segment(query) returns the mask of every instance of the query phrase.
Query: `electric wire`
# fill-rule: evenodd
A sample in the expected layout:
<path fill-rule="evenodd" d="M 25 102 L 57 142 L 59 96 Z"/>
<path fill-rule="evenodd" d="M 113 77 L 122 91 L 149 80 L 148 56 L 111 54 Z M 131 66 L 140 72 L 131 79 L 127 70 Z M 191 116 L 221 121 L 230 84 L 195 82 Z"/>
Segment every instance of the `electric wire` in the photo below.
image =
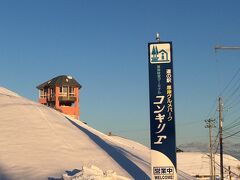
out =
<path fill-rule="evenodd" d="M 223 139 L 227 139 L 239 133 L 240 133 L 240 131 L 238 131 L 228 136 L 224 137 L 223 138 Z"/>
<path fill-rule="evenodd" d="M 234 115 L 239 115 L 239 109 L 240 107 L 236 107 L 236 109 L 235 107 L 233 111 L 233 108 L 229 109 L 226 113 L 226 119 L 229 119 L 231 122 L 231 119 L 235 119 L 237 117 Z"/>
<path fill-rule="evenodd" d="M 226 134 L 227 131 L 228 133 L 230 129 L 232 133 L 233 129 L 235 129 L 239 127 L 240 127 L 240 122 L 239 122 L 235 124 L 234 124 L 231 126 L 223 130 Z"/>
<path fill-rule="evenodd" d="M 240 126 L 240 117 L 236 118 L 236 119 L 229 122 L 227 123 L 229 124 L 225 125 L 222 131 L 224 132 L 222 133 L 231 133 L 237 130 L 238 130 L 238 129 Z"/>
<path fill-rule="evenodd" d="M 222 96 L 224 92 L 229 88 L 227 87 L 231 87 L 230 86 L 233 81 L 237 76 L 240 72 L 240 66 L 237 71 L 228 83 L 223 89 L 222 92 L 218 95 L 221 96 Z"/>
<path fill-rule="evenodd" d="M 233 171 L 229 171 L 229 169 L 225 167 L 223 167 L 225 170 L 225 172 L 230 172 L 237 177 L 238 177 L 238 174 L 234 173 Z M 213 163 L 220 167 L 220 164 L 216 162 L 215 158 L 213 161 L 215 162 Z M 209 157 L 210 159 L 210 155 L 209 154 L 205 154 Z M 228 159 L 230 158 L 224 157 L 224 159 Z"/>
<path fill-rule="evenodd" d="M 225 97 L 224 103 L 225 101 L 225 107 L 229 107 L 230 101 L 234 96 L 235 94 L 239 92 L 240 86 L 240 67 L 239 67 L 230 80 L 227 84 L 219 94 L 220 97 Z M 236 97 L 233 101 L 237 104 L 239 103 L 234 101 L 237 101 L 236 100 Z"/>
<path fill-rule="evenodd" d="M 230 105 L 229 101 L 233 98 L 236 93 L 238 93 L 238 92 L 240 88 L 240 84 L 238 84 L 238 85 L 234 90 L 229 96 L 229 98 L 228 96 L 225 100 L 225 107 L 229 107 L 228 106 L 230 107 L 229 103 Z M 240 81 L 240 78 L 239 79 Z"/>
<path fill-rule="evenodd" d="M 222 139 L 227 140 L 225 139 L 238 137 L 240 131 L 236 131 L 240 124 L 240 117 L 235 118 L 237 113 L 239 116 L 239 113 L 240 95 L 240 66 L 234 74 L 230 80 L 222 90 L 219 94 L 219 97 L 223 97 L 221 98 L 224 99 L 224 111 L 228 113 L 224 114 L 224 119 L 229 121 L 225 121 L 226 125 L 223 129 L 223 133 L 227 135 L 222 137 Z M 220 145 L 220 143 L 218 139 L 219 135 L 219 130 L 215 140 L 213 144 L 213 146 L 215 149 L 215 155 L 218 151 L 218 149 Z M 215 48 L 216 61 L 217 59 L 217 52 Z M 218 75 L 219 81 L 219 85 L 220 83 L 220 77 L 219 79 L 220 72 Z M 219 164 L 215 162 L 219 167 L 220 167 L 220 164 Z M 229 170 L 224 167 L 224 169 L 228 171 Z M 224 142 L 224 146 L 226 145 Z M 236 111 L 232 111 L 235 110 L 236 108 Z"/>
<path fill-rule="evenodd" d="M 231 87 L 229 91 L 228 90 L 228 94 L 224 94 L 224 96 L 222 93 L 222 97 L 225 97 L 224 101 L 225 105 L 225 108 L 232 108 L 237 105 L 239 101 L 238 101 L 240 94 L 240 90 L 239 92 L 240 88 L 240 76 L 239 76 L 236 81 L 237 82 L 230 81 L 233 82 Z M 239 70 L 237 71 L 238 73 L 239 75 Z M 236 77 L 235 75 L 234 77 Z"/>
<path fill-rule="evenodd" d="M 209 113 L 207 114 L 206 118 L 207 120 L 210 116 L 213 120 L 213 117 L 215 117 L 217 110 L 215 108 L 217 103 L 217 99 L 216 98 L 211 108 L 210 109 Z M 212 116 L 210 115 L 214 112 L 214 114 Z M 214 111 L 214 110 L 215 110 L 216 111 Z"/>

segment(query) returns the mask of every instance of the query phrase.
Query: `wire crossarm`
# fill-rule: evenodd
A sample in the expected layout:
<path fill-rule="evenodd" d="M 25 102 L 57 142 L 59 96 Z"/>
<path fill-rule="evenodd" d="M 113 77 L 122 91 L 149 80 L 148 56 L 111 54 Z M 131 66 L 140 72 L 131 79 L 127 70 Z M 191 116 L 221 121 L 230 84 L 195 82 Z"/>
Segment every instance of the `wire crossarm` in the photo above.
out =
<path fill-rule="evenodd" d="M 225 46 L 217 45 L 214 47 L 215 51 L 220 50 L 240 50 L 240 46 Z"/>

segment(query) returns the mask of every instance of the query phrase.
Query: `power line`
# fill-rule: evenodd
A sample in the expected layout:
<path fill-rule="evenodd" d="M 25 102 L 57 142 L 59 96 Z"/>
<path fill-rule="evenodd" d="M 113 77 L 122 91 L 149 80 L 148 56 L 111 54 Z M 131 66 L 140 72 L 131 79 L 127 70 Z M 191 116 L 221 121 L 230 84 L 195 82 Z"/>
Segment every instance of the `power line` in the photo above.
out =
<path fill-rule="evenodd" d="M 231 135 L 237 131 L 232 131 L 230 132 L 223 132 L 225 133 L 225 137 Z M 231 136 L 234 137 L 240 137 L 240 135 L 236 134 L 237 135 Z"/>
<path fill-rule="evenodd" d="M 221 168 L 220 164 L 218 163 L 214 160 L 214 164 L 215 164 Z M 234 173 L 235 172 L 230 171 L 231 173 L 237 177 L 238 177 L 238 174 Z M 230 170 L 225 167 L 223 167 L 227 173 L 228 171 Z M 223 157 L 226 159 L 229 159 L 225 157 Z M 208 154 L 205 155 L 210 156 Z"/>
<path fill-rule="evenodd" d="M 226 132 L 229 133 L 228 129 L 229 131 L 230 129 L 232 133 L 232 129 L 238 128 L 239 125 L 240 127 L 240 122 L 238 122 L 238 123 L 231 126 L 224 130 L 223 130 L 226 134 Z"/>
<path fill-rule="evenodd" d="M 216 154 L 218 150 L 220 144 L 218 140 L 218 143 L 215 151 L 214 154 Z"/>
<path fill-rule="evenodd" d="M 217 103 L 217 99 L 216 98 L 206 118 L 206 119 L 210 117 L 214 119 L 215 116 L 217 111 L 215 108 Z M 214 111 L 214 115 L 213 116 L 210 116 L 213 112 Z M 214 110 L 215 110 L 215 111 Z"/>
<path fill-rule="evenodd" d="M 215 138 L 215 142 L 214 140 L 213 146 L 217 145 L 215 144 L 218 143 L 217 147 L 218 146 L 219 146 L 219 140 L 218 142 L 219 138 L 219 131 L 216 137 Z M 214 148 L 217 149 L 218 147 Z M 214 154 L 215 154 L 215 153 L 214 152 Z"/>
<path fill-rule="evenodd" d="M 240 104 L 239 97 L 240 97 L 240 93 L 236 96 L 235 96 L 234 100 L 230 103 L 226 105 L 229 109 L 233 109 L 233 108 L 237 107 L 238 104 Z"/>
<path fill-rule="evenodd" d="M 221 97 L 225 91 L 226 91 L 233 81 L 237 76 L 240 72 L 240 66 L 237 71 L 228 83 L 220 94 Z"/>
<path fill-rule="evenodd" d="M 214 47 L 215 53 L 216 58 L 218 56 L 216 56 L 218 51 L 221 50 L 240 50 L 240 46 L 229 46 L 217 45 Z M 225 92 L 229 87 L 233 81 L 237 76 L 240 72 L 240 68 L 239 67 L 237 71 L 232 78 L 222 91 L 219 95 L 219 96 L 223 96 L 223 92 Z M 219 80 L 220 82 L 220 79 Z"/>
<path fill-rule="evenodd" d="M 234 127 L 237 125 L 237 127 L 240 122 L 240 116 L 238 117 L 227 125 L 226 127 L 225 125 L 225 128 L 222 129 L 225 130 L 225 131 Z"/>
<path fill-rule="evenodd" d="M 226 111 L 225 116 L 227 119 L 237 119 L 232 117 L 235 117 L 233 115 L 237 114 L 238 116 L 239 112 L 239 109 L 240 107 L 234 107 L 235 110 L 232 111 L 233 108 L 230 108 Z"/>
<path fill-rule="evenodd" d="M 228 98 L 225 99 L 225 100 L 226 106 L 227 104 L 232 97 L 237 93 L 240 88 L 240 83 L 237 87 Z M 240 79 L 240 78 L 239 77 L 239 79 Z"/>
<path fill-rule="evenodd" d="M 237 73 L 236 72 L 230 81 L 226 86 L 222 92 L 220 93 L 219 97 L 218 109 L 219 111 L 219 137 L 220 155 L 220 168 L 221 180 L 225 179 L 224 178 L 223 171 L 223 146 L 222 142 L 223 138 L 222 135 L 223 137 L 222 131 L 223 133 L 222 121 L 223 123 L 223 115 L 222 117 L 223 107 L 222 99 L 220 96 L 223 96 L 223 92 L 225 92 L 230 86 L 233 82 L 234 80 L 238 75 L 240 71 L 240 68 L 238 68 Z M 219 45 L 214 47 L 215 51 L 215 53 L 219 50 L 240 50 L 240 46 L 223 46 Z M 234 95 L 238 92 L 240 88 L 240 84 L 238 82 L 234 84 L 234 88 L 230 88 L 234 90 L 232 92 L 231 90 L 230 96 L 226 99 L 225 103 L 227 104 Z M 240 132 L 240 131 L 225 137 L 225 139 L 235 135 L 236 134 Z"/>
<path fill-rule="evenodd" d="M 239 133 L 240 133 L 240 131 L 238 131 L 228 136 L 222 138 L 225 139 L 230 138 L 231 137 Z"/>

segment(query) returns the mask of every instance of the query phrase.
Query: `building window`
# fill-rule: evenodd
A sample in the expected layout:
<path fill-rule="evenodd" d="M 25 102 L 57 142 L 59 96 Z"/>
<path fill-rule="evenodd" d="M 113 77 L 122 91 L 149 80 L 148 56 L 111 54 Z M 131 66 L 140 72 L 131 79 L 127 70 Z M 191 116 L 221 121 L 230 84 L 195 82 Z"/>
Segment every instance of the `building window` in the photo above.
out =
<path fill-rule="evenodd" d="M 74 87 L 70 87 L 69 90 L 69 96 L 75 96 L 74 91 Z"/>
<path fill-rule="evenodd" d="M 47 94 L 47 91 L 43 89 L 40 89 L 40 98 L 46 98 Z"/>
<path fill-rule="evenodd" d="M 43 98 L 44 96 L 44 90 L 42 89 L 40 89 L 39 93 L 40 91 L 39 95 L 40 93 L 40 98 Z"/>
<path fill-rule="evenodd" d="M 50 96 L 51 98 L 55 97 L 55 92 L 53 88 L 51 88 L 50 91 Z"/>
<path fill-rule="evenodd" d="M 63 86 L 61 87 L 60 88 L 60 95 L 63 96 L 67 96 L 68 90 L 68 86 Z"/>

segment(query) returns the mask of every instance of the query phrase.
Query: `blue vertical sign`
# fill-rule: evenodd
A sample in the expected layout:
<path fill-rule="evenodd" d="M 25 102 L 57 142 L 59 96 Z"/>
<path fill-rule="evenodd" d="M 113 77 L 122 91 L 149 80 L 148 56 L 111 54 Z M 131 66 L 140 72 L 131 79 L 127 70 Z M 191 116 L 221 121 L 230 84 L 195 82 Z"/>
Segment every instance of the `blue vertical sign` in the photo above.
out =
<path fill-rule="evenodd" d="M 155 42 L 148 44 L 149 74 L 149 82 L 150 104 L 150 120 L 151 142 L 151 169 L 152 179 L 177 180 L 176 153 L 176 147 L 175 126 L 174 103 L 173 71 L 172 56 L 172 42 Z"/>

